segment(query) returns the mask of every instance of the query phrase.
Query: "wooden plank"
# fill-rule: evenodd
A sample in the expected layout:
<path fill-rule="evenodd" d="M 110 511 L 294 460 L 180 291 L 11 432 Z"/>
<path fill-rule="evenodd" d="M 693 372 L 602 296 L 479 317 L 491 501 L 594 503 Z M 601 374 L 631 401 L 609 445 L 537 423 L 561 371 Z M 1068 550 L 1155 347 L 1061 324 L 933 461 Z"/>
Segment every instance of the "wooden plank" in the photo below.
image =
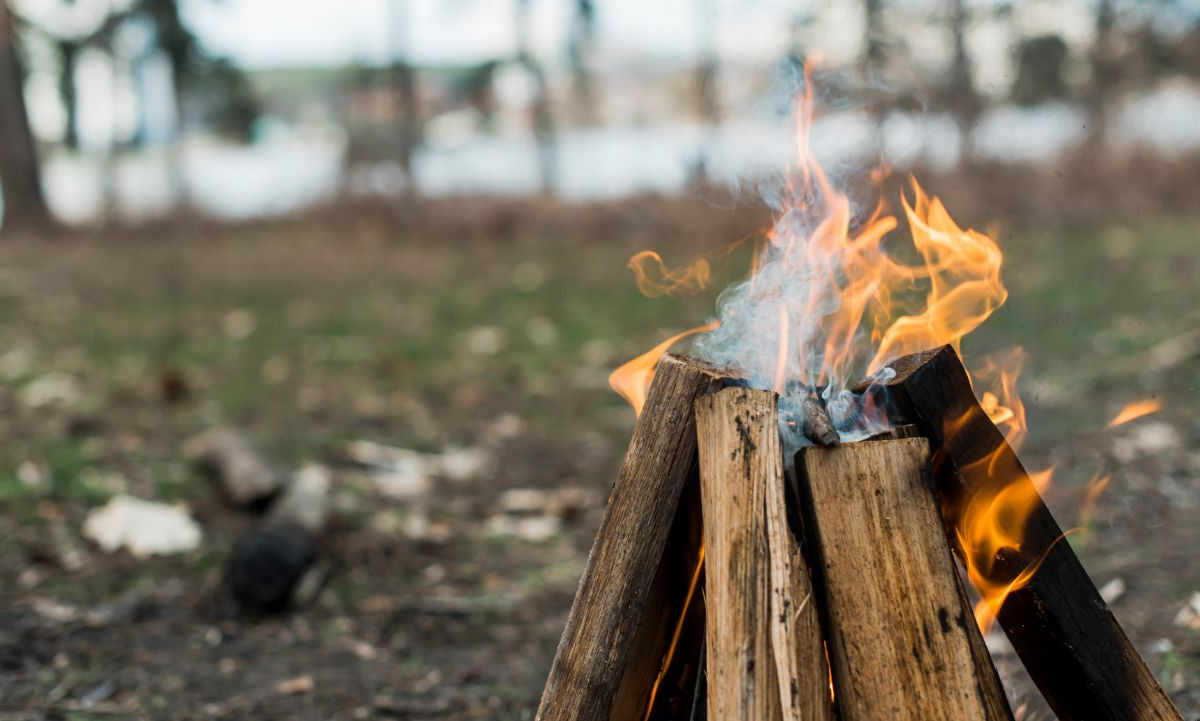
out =
<path fill-rule="evenodd" d="M 777 402 L 773 393 L 735 386 L 696 400 L 696 421 L 706 556 L 707 668 L 707 718 L 725 721 L 772 721 L 782 718 L 779 689 L 771 643 L 771 606 L 765 510 L 767 482 L 781 471 Z"/>
<path fill-rule="evenodd" d="M 1028 585 L 1006 597 L 997 618 L 1030 674 L 1057 715 L 1065 720 L 1126 721 L 1177 720 L 1181 717 L 1126 636 L 1067 542 L 1060 542 L 1064 533 L 1039 498 L 1026 524 L 1020 556 L 1028 560 L 1045 559 Z M 1036 499 L 1030 478 L 1011 447 L 977 402 L 964 367 L 950 345 L 902 358 L 888 364 L 896 373 L 876 389 L 884 394 L 894 419 L 917 424 L 942 460 L 936 480 L 943 504 L 962 509 L 975 492 L 995 493 L 998 484 L 1019 484 Z M 998 563 L 1001 572 L 1014 577 L 1026 564 Z M 990 579 L 1006 584 L 1011 578 Z M 865 391 L 865 381 L 856 391 Z"/>
<path fill-rule="evenodd" d="M 544 690 L 536 719 L 599 721 L 609 719 L 652 586 L 651 580 L 658 571 L 684 486 L 696 473 L 696 441 L 693 402 L 696 396 L 720 385 L 728 374 L 697 360 L 668 355 L 659 362 L 657 372 L 608 502 Z"/>
<path fill-rule="evenodd" d="M 945 535 L 928 475 L 928 442 L 921 438 L 849 444 L 836 448 L 807 448 L 797 455 L 796 466 L 803 502 L 804 523 L 830 633 L 830 653 L 839 716 L 844 721 L 955 719 L 965 721 L 1012 719 L 1001 685 L 976 626 Z"/>

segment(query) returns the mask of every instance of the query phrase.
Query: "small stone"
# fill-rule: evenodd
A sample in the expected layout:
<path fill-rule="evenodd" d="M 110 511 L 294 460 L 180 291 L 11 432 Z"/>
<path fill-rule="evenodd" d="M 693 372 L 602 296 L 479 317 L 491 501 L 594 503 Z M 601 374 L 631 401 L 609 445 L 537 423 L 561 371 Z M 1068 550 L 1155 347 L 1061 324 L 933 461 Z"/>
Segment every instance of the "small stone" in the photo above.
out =
<path fill-rule="evenodd" d="M 1112 604 L 1122 596 L 1127 588 L 1122 578 L 1117 577 L 1104 584 L 1099 590 L 1102 599 L 1108 604 Z"/>
<path fill-rule="evenodd" d="M 107 552 L 114 552 L 125 546 L 135 557 L 144 558 L 153 555 L 169 555 L 195 549 L 200 545 L 201 529 L 184 509 L 178 506 L 142 500 L 131 496 L 121 494 L 113 497 L 104 507 L 90 511 L 83 525 L 83 534 Z"/>
<path fill-rule="evenodd" d="M 293 695 L 312 691 L 314 687 L 314 681 L 311 675 L 307 674 L 283 681 L 276 685 L 276 692 L 281 695 Z"/>
<path fill-rule="evenodd" d="M 256 327 L 256 319 L 253 313 L 245 309 L 235 309 L 226 314 L 222 320 L 222 330 L 226 337 L 235 340 L 243 340 L 253 333 Z"/>

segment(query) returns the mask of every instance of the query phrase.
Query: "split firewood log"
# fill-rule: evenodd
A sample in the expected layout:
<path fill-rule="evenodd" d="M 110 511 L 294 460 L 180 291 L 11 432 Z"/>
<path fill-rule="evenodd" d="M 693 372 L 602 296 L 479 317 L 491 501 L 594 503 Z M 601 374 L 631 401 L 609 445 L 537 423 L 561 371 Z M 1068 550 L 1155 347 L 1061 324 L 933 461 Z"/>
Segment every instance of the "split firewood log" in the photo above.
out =
<path fill-rule="evenodd" d="M 202 469 L 216 480 L 227 497 L 237 506 L 253 506 L 265 504 L 277 493 L 287 480 L 287 472 L 264 457 L 242 433 L 229 428 L 215 428 L 188 442 L 187 453 L 196 458 Z"/>
<path fill-rule="evenodd" d="M 1012 714 L 977 625 L 946 539 L 929 478 L 928 441 L 920 438 L 845 444 L 836 449 L 806 448 L 796 456 L 796 469 L 803 501 L 804 527 L 817 578 L 818 598 L 829 628 L 829 650 L 839 714 L 843 721 L 954 719 L 958 721 L 1011 721 Z"/>
<path fill-rule="evenodd" d="M 834 718 L 817 606 L 812 597 L 809 570 L 787 520 L 782 452 L 778 421 L 778 397 L 771 391 L 732 387 L 695 401 L 706 553 L 707 659 L 708 718 L 717 719 L 820 721 Z"/>
<path fill-rule="evenodd" d="M 1060 719 L 1098 721 L 1179 721 L 1181 717 L 1112 614 L 1036 490 L 1016 454 L 976 400 L 967 372 L 951 345 L 889 361 L 893 374 L 880 385 L 864 381 L 855 392 L 867 392 L 869 385 L 886 400 L 893 422 L 915 423 L 941 458 L 935 480 L 940 497 L 951 508 L 963 508 L 976 493 L 1016 486 L 1021 496 L 1034 499 L 1019 549 L 1002 549 L 1006 557 L 995 559 L 993 572 L 1006 577 L 989 579 L 1003 585 L 1040 560 L 1040 565 L 1027 584 L 1007 595 L 996 617 L 1032 678 Z M 950 527 L 951 543 L 958 543 Z"/>
<path fill-rule="evenodd" d="M 236 543 L 226 564 L 224 580 L 231 593 L 243 608 L 254 611 L 276 612 L 287 608 L 302 578 L 315 561 L 317 540 L 325 522 L 329 484 L 328 472 L 318 466 L 307 466 L 296 473 L 259 524 Z"/>
<path fill-rule="evenodd" d="M 535 717 L 540 721 L 607 721 L 611 719 L 644 718 L 654 696 L 664 657 L 672 644 L 674 631 L 687 609 L 703 608 L 687 603 L 697 564 L 699 542 L 696 431 L 693 404 L 697 396 L 724 385 L 730 374 L 701 361 L 668 354 L 662 357 L 609 498 Z M 674 653 L 680 658 L 695 659 L 704 636 L 684 633 Z M 689 701 L 693 691 L 682 686 Z"/>

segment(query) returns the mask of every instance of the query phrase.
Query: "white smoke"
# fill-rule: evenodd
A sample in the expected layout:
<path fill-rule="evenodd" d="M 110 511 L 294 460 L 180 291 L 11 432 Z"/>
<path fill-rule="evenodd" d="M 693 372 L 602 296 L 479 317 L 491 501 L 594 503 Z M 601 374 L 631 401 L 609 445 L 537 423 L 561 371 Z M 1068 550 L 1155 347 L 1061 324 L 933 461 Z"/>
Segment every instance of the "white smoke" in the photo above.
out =
<path fill-rule="evenodd" d="M 820 238 L 828 239 L 830 233 L 843 232 L 851 214 L 848 198 L 827 186 L 823 175 L 817 182 L 813 175 L 820 172 L 802 149 L 801 164 L 789 182 L 782 180 L 772 186 L 759 188 L 760 196 L 779 213 L 769 241 L 762 244 L 753 275 L 723 291 L 717 301 L 718 330 L 698 337 L 694 345 L 696 352 L 711 361 L 741 369 L 752 386 L 774 389 L 780 394 L 780 421 L 787 457 L 808 443 L 800 431 L 803 425 L 802 401 L 812 391 L 819 393 L 843 441 L 859 440 L 882 429 L 878 421 L 861 417 L 861 400 L 846 388 L 861 379 L 872 352 L 867 330 L 859 329 L 850 341 L 852 363 L 832 362 L 824 356 L 831 329 L 830 316 L 841 308 L 845 284 L 844 259 L 833 244 L 822 242 L 820 248 L 809 247 Z"/>

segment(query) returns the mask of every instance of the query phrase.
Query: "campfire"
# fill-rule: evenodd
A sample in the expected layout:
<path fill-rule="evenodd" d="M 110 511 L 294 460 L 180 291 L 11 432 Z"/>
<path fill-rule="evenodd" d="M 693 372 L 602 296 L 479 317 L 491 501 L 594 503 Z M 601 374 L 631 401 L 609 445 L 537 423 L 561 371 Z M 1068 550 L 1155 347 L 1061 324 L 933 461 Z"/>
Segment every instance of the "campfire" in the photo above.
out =
<path fill-rule="evenodd" d="M 987 235 L 959 227 L 939 201 L 914 184 L 901 200 L 911 245 L 897 247 L 899 221 L 881 204 L 861 222 L 807 150 L 813 100 L 809 82 L 797 102 L 799 158 L 772 228 L 757 247 L 748 278 L 722 293 L 716 320 L 667 340 L 614 372 L 611 383 L 638 411 L 638 419 L 601 523 L 542 697 L 538 719 L 1010 719 L 1014 717 L 982 636 L 993 623 L 1001 627 L 1051 708 L 1062 719 L 1181 719 L 1117 623 L 1041 498 L 1050 472 L 1028 473 L 1015 453 L 1026 428 L 1015 381 L 1019 354 L 966 367 L 960 342 L 1006 300 L 1000 247 Z M 652 296 L 702 286 L 710 277 L 707 259 L 669 269 L 655 253 L 641 252 L 630 261 L 641 289 Z M 667 353 L 684 336 L 693 336 L 701 360 Z M 980 598 L 972 609 L 966 581 Z"/>

